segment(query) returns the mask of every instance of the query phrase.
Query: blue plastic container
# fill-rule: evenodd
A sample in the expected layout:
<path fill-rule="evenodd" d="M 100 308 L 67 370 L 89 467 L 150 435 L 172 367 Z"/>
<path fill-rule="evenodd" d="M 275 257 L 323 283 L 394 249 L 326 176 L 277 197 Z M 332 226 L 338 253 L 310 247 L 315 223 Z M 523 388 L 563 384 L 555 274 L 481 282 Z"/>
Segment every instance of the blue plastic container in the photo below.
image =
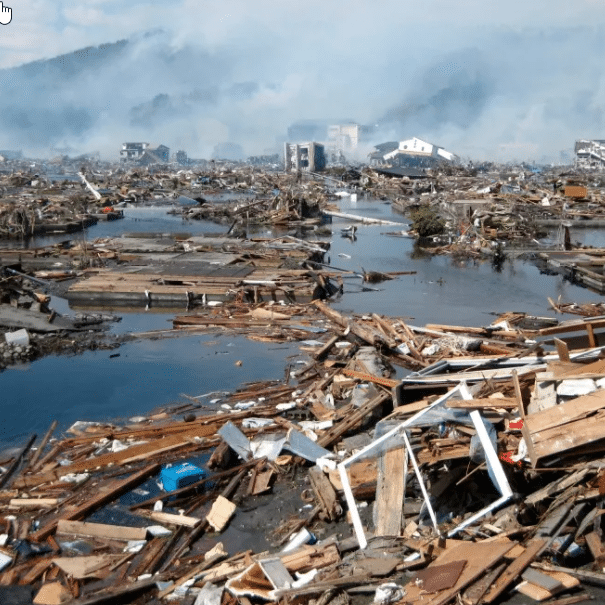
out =
<path fill-rule="evenodd" d="M 201 480 L 206 476 L 205 471 L 194 465 L 189 463 L 182 464 L 162 469 L 161 474 L 161 480 L 165 491 L 172 491 L 186 486 Z"/>

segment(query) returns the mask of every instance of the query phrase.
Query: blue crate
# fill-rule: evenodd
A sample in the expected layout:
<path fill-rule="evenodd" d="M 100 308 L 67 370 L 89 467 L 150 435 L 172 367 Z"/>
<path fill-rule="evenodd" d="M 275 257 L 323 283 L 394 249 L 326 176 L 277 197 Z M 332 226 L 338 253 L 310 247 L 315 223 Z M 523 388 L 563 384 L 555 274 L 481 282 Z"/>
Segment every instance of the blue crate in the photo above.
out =
<path fill-rule="evenodd" d="M 172 491 L 186 486 L 196 482 L 204 478 L 206 474 L 205 471 L 194 465 L 189 463 L 182 464 L 162 469 L 161 474 L 161 480 L 165 491 Z"/>

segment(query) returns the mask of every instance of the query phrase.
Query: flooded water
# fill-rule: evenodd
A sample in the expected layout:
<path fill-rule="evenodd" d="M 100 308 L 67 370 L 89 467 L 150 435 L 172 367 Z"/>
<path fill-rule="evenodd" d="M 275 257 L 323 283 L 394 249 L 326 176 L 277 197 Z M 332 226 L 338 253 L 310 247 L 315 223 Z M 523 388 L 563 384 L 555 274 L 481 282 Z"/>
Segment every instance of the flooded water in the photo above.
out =
<path fill-rule="evenodd" d="M 174 339 L 144 340 L 128 343 L 113 351 L 90 352 L 77 356 L 53 356 L 1 373 L 0 443 L 16 444 L 33 432 L 43 432 L 54 418 L 59 420 L 62 430 L 77 420 L 100 420 L 137 415 L 184 399 L 181 394 L 196 396 L 212 391 L 233 390 L 247 381 L 283 378 L 286 364 L 300 358 L 298 347 L 252 342 L 242 337 L 199 335 Z M 329 264 L 351 271 L 415 271 L 415 275 L 404 275 L 379 284 L 363 284 L 359 276 L 345 278 L 344 296 L 333 304 L 340 310 L 405 317 L 414 325 L 432 323 L 486 325 L 493 321 L 495 312 L 520 311 L 538 315 L 552 315 L 546 297 L 564 301 L 585 302 L 602 300 L 599 295 L 570 283 L 559 276 L 544 275 L 528 261 L 506 261 L 498 272 L 489 262 L 457 261 L 448 256 L 429 257 L 418 252 L 412 239 L 385 235 L 406 229 L 405 218 L 391 211 L 390 203 L 361 199 L 355 204 L 345 197 L 341 202 L 342 212 L 395 221 L 401 225 L 358 225 L 355 241 L 341 236 L 340 230 L 352 224 L 347 220 L 333 219 Z M 126 208 L 124 220 L 99 224 L 71 238 L 94 239 L 128 232 L 167 233 L 225 233 L 228 227 L 201 221 L 185 221 L 179 216 L 167 214 L 168 207 Z M 169 328 L 174 314 L 154 311 L 126 312 L 114 309 L 124 320 L 111 328 L 114 332 L 159 330 Z M 601 231 L 578 230 L 571 233 L 596 246 L 603 236 Z M 66 301 L 52 301 L 59 312 L 71 313 Z M 68 237 L 38 239 L 33 245 L 42 245 Z M 255 234 L 273 234 L 268 228 L 257 228 Z M 240 368 L 234 364 L 239 359 L 244 363 Z"/>

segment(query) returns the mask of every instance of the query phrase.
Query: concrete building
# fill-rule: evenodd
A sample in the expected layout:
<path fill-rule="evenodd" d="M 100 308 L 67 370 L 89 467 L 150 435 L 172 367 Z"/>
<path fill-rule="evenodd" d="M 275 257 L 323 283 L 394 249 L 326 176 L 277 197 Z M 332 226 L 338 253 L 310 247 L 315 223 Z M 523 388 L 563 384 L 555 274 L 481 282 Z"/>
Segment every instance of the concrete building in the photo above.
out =
<path fill-rule="evenodd" d="M 326 158 L 324 145 L 316 142 L 310 142 L 299 144 L 284 143 L 284 154 L 285 170 L 288 172 L 296 172 L 300 171 L 311 172 L 322 171 L 326 166 Z"/>
<path fill-rule="evenodd" d="M 123 162 L 136 162 L 142 158 L 146 150 L 149 146 L 149 143 L 143 142 L 138 142 L 130 143 L 126 142 L 128 143 L 123 143 L 122 148 L 120 152 L 120 160 Z"/>
<path fill-rule="evenodd" d="M 605 165 L 605 140 L 577 140 L 575 144 L 575 159 L 574 164 L 576 168 L 594 170 L 604 169 Z"/>

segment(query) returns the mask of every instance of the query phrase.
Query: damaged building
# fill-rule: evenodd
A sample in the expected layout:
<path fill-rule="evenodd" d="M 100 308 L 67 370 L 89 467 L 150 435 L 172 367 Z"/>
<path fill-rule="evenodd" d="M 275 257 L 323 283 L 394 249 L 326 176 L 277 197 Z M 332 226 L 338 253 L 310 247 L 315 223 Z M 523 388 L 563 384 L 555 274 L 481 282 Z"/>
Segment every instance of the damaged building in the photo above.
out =
<path fill-rule="evenodd" d="M 574 150 L 575 154 L 575 160 L 574 164 L 576 168 L 585 169 L 602 169 L 605 165 L 605 140 L 588 140 L 584 139 L 576 141 Z"/>
<path fill-rule="evenodd" d="M 138 161 L 139 164 L 143 165 L 160 164 L 169 163 L 170 159 L 170 149 L 164 145 L 160 145 L 155 148 L 147 148 L 142 156 Z"/>
<path fill-rule="evenodd" d="M 298 144 L 285 143 L 284 148 L 285 171 L 290 172 L 295 172 L 299 171 L 312 172 L 323 170 L 326 166 L 326 158 L 324 145 L 316 142 L 310 142 L 306 143 Z"/>
<path fill-rule="evenodd" d="M 375 146 L 375 150 L 369 156 L 371 164 L 376 166 L 430 168 L 443 163 L 459 163 L 459 158 L 453 153 L 448 151 L 441 147 L 414 137 L 413 138 L 397 142 L 389 142 Z"/>
<path fill-rule="evenodd" d="M 120 158 L 123 163 L 127 162 L 140 163 L 146 165 L 157 163 L 168 163 L 170 160 L 170 148 L 162 144 L 154 148 L 150 147 L 150 144 L 146 142 L 140 142 L 128 143 L 123 143 L 120 153 Z"/>
<path fill-rule="evenodd" d="M 142 158 L 144 154 L 146 149 L 149 147 L 149 143 L 143 142 L 127 142 L 122 144 L 122 148 L 120 152 L 120 160 L 123 162 L 134 162 Z"/>

